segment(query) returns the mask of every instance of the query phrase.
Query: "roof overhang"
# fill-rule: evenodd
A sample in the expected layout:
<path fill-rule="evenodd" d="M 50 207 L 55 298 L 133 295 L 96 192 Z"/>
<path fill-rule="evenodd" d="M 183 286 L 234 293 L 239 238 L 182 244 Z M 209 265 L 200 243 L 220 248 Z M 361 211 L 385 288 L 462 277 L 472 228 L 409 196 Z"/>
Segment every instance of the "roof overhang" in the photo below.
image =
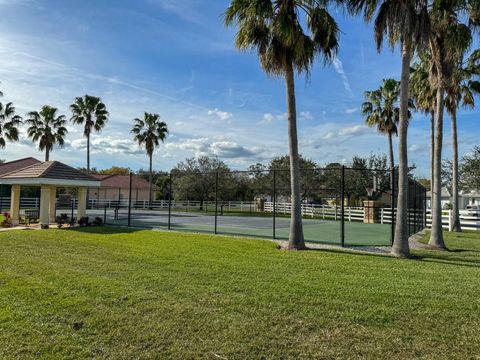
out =
<path fill-rule="evenodd" d="M 0 179 L 0 185 L 15 185 L 36 186 L 47 185 L 59 187 L 101 187 L 101 181 L 77 180 L 60 179 L 44 178 L 20 178 L 16 179 L 12 178 L 6 179 Z"/>

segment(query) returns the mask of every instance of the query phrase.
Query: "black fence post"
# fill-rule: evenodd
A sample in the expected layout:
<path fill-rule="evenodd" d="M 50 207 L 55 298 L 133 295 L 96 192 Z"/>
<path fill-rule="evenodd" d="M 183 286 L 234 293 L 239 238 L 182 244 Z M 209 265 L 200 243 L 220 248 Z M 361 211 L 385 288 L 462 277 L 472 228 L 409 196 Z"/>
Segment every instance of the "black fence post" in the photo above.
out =
<path fill-rule="evenodd" d="M 274 168 L 273 173 L 273 238 L 275 241 L 276 237 L 276 171 Z"/>
<path fill-rule="evenodd" d="M 107 203 L 105 199 L 104 204 L 104 224 L 108 223 L 107 222 Z"/>
<path fill-rule="evenodd" d="M 3 188 L 1 184 L 0 185 L 0 213 L 3 213 Z"/>
<path fill-rule="evenodd" d="M 341 246 L 344 247 L 345 245 L 345 223 L 344 221 L 345 209 L 344 205 L 345 201 L 345 167 L 346 166 L 342 165 L 341 172 L 341 220 L 340 222 L 341 226 L 340 230 L 341 242 Z"/>
<path fill-rule="evenodd" d="M 74 215 L 75 201 L 75 197 L 72 197 L 71 200 L 71 219 L 73 223 Z M 78 219 L 77 220 L 78 222 Z"/>
<path fill-rule="evenodd" d="M 391 168 L 391 245 L 393 246 L 395 230 L 395 170 Z"/>
<path fill-rule="evenodd" d="M 218 170 L 215 175 L 215 220 L 214 229 L 214 233 L 217 234 L 217 230 L 218 212 L 218 174 Z"/>
<path fill-rule="evenodd" d="M 170 171 L 169 180 L 169 195 L 168 214 L 168 230 L 171 230 L 171 216 L 172 198 L 172 174 Z"/>
<path fill-rule="evenodd" d="M 131 224 L 131 211 L 132 193 L 132 179 L 133 175 L 132 172 L 130 172 L 129 177 L 129 192 L 128 209 L 128 225 L 130 228 Z"/>

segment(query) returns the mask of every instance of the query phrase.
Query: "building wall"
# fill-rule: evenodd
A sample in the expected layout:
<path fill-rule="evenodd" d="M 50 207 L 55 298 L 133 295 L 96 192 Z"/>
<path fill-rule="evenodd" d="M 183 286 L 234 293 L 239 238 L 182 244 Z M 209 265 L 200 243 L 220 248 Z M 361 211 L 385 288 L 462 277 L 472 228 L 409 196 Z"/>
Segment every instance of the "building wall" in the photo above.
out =
<path fill-rule="evenodd" d="M 90 188 L 89 193 L 89 198 L 92 200 L 98 200 L 96 199 L 105 200 L 109 200 L 116 201 L 120 198 L 121 200 L 129 198 L 129 188 Z M 149 193 L 148 189 L 132 189 L 132 201 L 145 201 L 149 200 Z"/>

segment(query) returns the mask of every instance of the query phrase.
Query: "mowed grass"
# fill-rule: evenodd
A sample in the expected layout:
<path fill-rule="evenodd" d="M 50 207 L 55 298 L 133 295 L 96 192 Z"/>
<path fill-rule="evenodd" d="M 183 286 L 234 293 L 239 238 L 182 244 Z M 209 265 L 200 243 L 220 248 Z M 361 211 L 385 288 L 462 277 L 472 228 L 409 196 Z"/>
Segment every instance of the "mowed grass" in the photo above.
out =
<path fill-rule="evenodd" d="M 353 254 L 340 251 L 289 252 L 278 250 L 273 242 L 183 233 L 118 230 L 105 227 L 81 231 L 67 230 L 0 232 L 0 358 L 99 358 L 122 359 L 138 358 L 213 359 L 297 359 L 304 358 L 327 359 L 340 358 L 391 359 L 473 359 L 480 357 L 480 234 L 448 235 L 447 243 L 453 252 L 416 251 L 414 260 L 399 260 L 383 256 Z"/>

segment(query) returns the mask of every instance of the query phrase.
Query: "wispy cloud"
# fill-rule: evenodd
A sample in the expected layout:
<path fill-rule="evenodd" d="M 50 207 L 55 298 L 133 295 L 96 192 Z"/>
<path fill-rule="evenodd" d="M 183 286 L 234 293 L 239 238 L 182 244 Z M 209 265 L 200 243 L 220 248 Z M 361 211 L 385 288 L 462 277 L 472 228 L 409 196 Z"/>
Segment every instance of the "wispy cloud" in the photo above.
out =
<path fill-rule="evenodd" d="M 349 80 L 345 72 L 342 61 L 337 57 L 333 59 L 333 63 L 335 70 L 340 76 L 342 80 L 345 89 L 349 94 L 353 95 Z"/>
<path fill-rule="evenodd" d="M 233 118 L 233 114 L 225 111 L 222 111 L 217 108 L 210 110 L 208 110 L 207 114 L 210 116 L 214 116 L 223 121 L 225 121 L 229 120 Z"/>

